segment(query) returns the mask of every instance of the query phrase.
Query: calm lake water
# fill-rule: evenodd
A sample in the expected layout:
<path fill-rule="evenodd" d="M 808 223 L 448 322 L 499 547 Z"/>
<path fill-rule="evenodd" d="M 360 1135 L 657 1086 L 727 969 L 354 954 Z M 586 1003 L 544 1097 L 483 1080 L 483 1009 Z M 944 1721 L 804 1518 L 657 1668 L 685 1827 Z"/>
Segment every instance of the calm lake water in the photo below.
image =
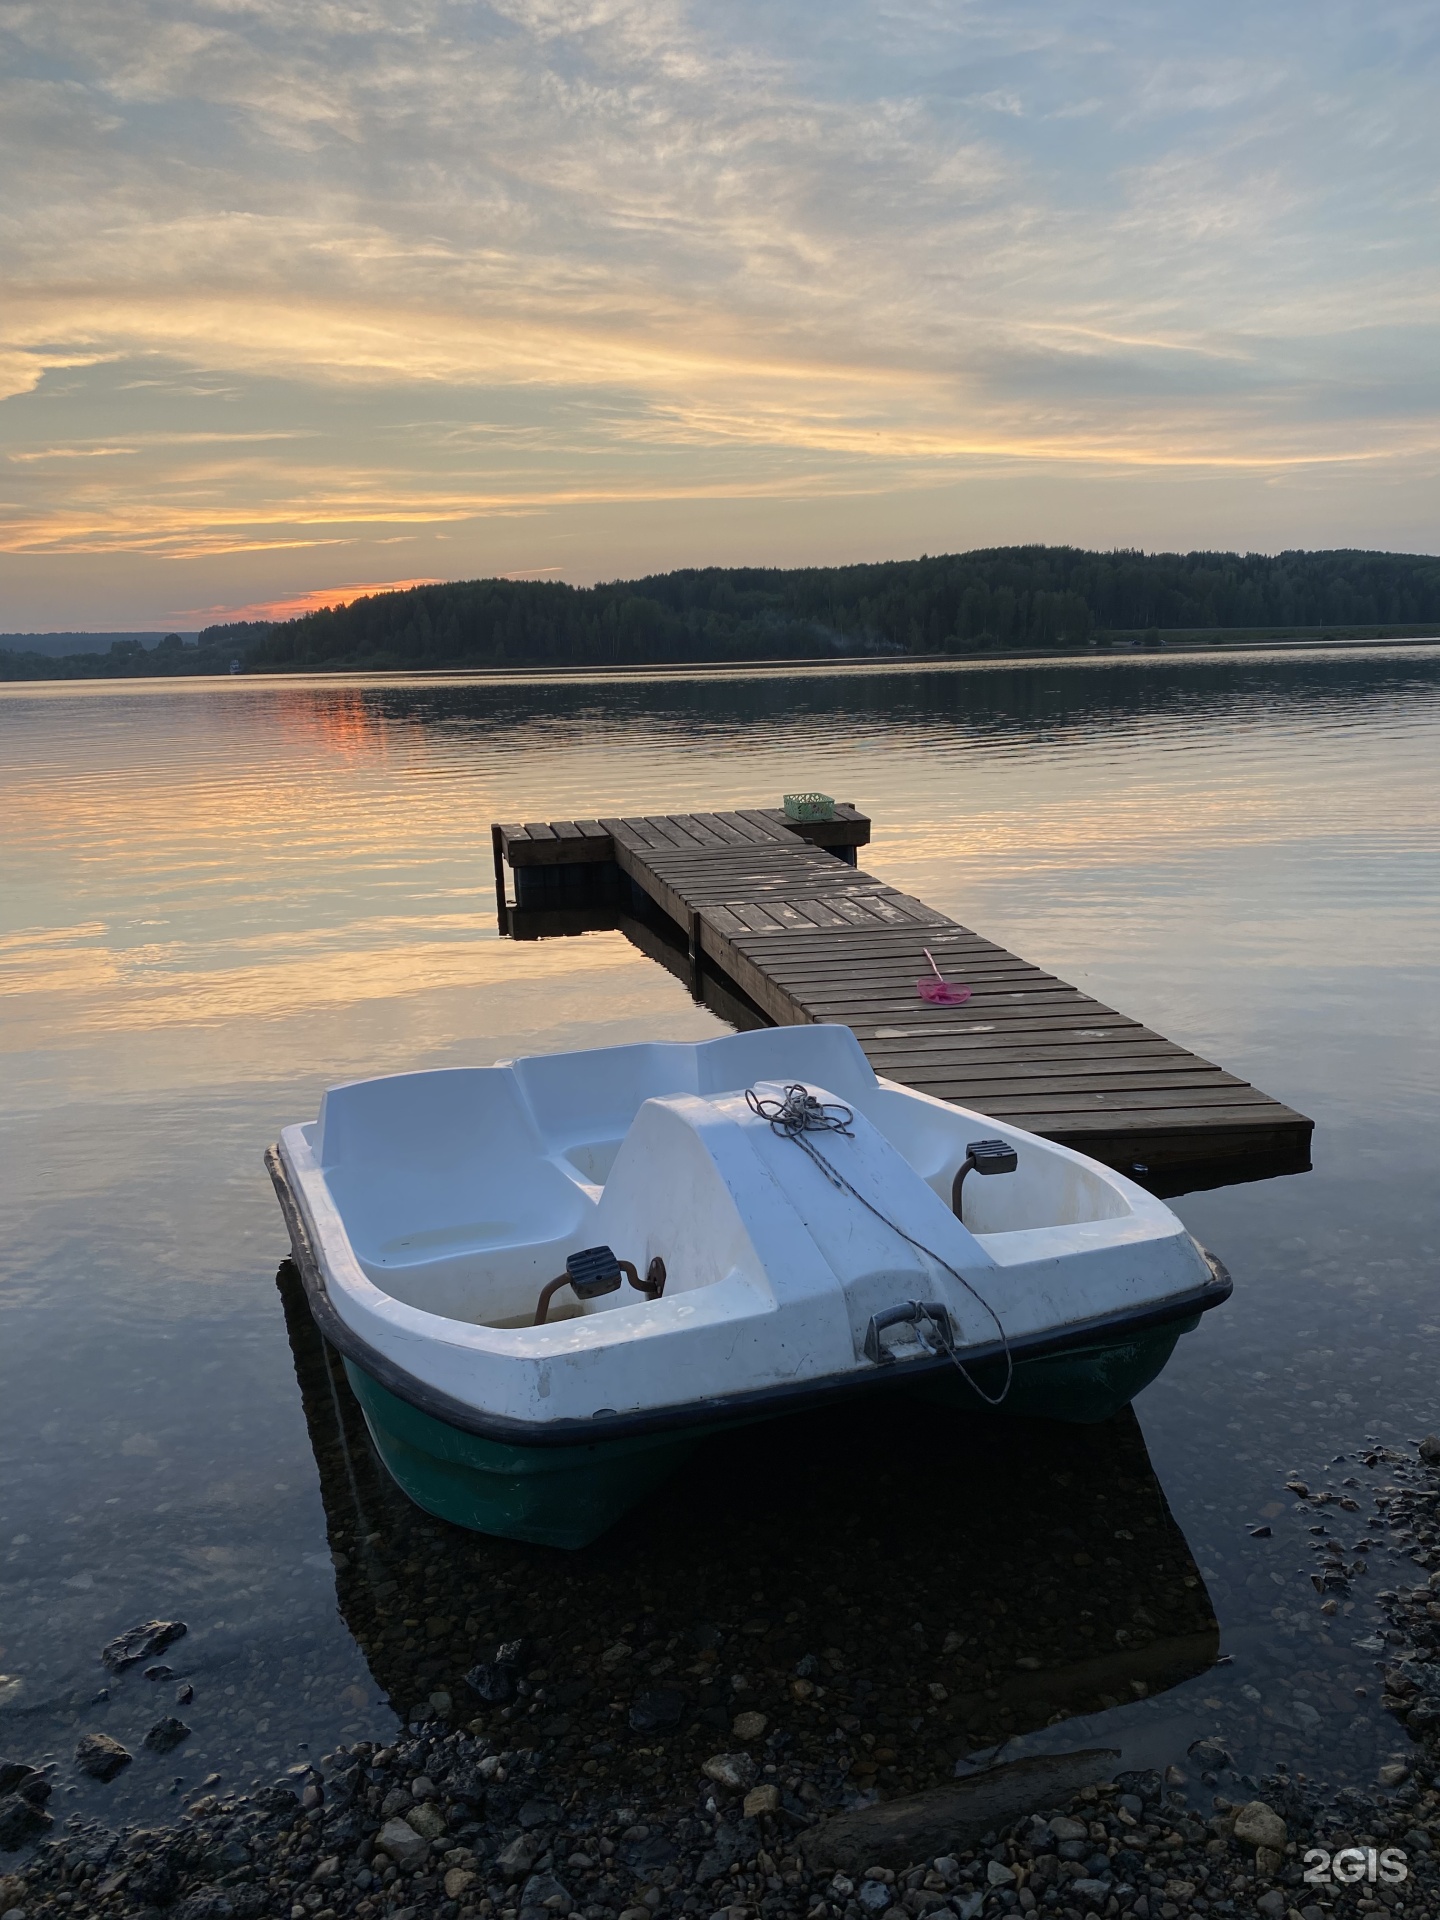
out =
<path fill-rule="evenodd" d="M 1436 1174 L 1440 1053 L 1440 646 L 1374 651 L 782 674 L 469 683 L 259 681 L 7 687 L 0 695 L 0 1047 L 0 1754 L 60 1761 L 56 1805 L 153 1818 L 214 1771 L 239 1786 L 350 1738 L 385 1735 L 432 1692 L 445 1697 L 495 1588 L 558 1580 L 615 1635 L 646 1613 L 652 1639 L 679 1628 L 674 1576 L 745 1587 L 709 1603 L 717 1618 L 784 1581 L 789 1615 L 863 1596 L 879 1642 L 950 1626 L 974 1658 L 973 1746 L 1009 1732 L 1023 1747 L 1109 1738 L 1140 1759 L 1218 1732 L 1240 1762 L 1366 1781 L 1407 1739 L 1378 1703 L 1371 1590 L 1397 1578 L 1381 1553 L 1322 1616 L 1313 1539 L 1282 1482 L 1363 1482 L 1332 1533 L 1355 1562 L 1372 1484 L 1356 1449 L 1412 1443 L 1440 1423 L 1440 1218 Z M 312 1116 L 326 1085 L 359 1076 L 651 1037 L 705 1038 L 721 1023 L 618 932 L 513 944 L 495 933 L 489 822 L 775 804 L 783 791 L 815 787 L 861 804 L 876 821 L 864 866 L 1315 1117 L 1314 1173 L 1182 1197 L 1176 1209 L 1236 1275 L 1232 1302 L 1208 1316 L 1112 1435 L 1037 1426 L 1001 1438 L 877 1428 L 826 1485 L 800 1428 L 769 1457 L 738 1440 L 586 1561 L 451 1536 L 418 1549 L 301 1321 L 293 1353 L 275 1273 L 287 1243 L 260 1155 L 283 1123 Z M 183 1679 L 195 1687 L 187 1745 L 163 1759 L 145 1753 L 109 1788 L 74 1782 L 67 1761 L 77 1733 L 100 1727 L 134 1747 Z M 150 1616 L 188 1621 L 169 1679 L 108 1678 L 97 1655 L 114 1633 Z M 897 1708 L 878 1719 L 899 1779 L 921 1784 L 945 1758 L 936 1730 Z"/>

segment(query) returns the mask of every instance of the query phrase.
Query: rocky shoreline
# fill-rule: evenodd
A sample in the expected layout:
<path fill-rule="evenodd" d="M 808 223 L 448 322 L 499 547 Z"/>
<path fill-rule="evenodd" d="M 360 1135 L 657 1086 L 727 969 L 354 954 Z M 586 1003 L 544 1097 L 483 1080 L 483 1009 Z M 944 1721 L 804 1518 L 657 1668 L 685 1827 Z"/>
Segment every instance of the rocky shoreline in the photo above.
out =
<path fill-rule="evenodd" d="M 1137 1770 L 1108 1749 L 1003 1761 L 1005 1751 L 956 1759 L 941 1718 L 956 1704 L 950 1687 L 838 1620 L 848 1642 L 803 1652 L 793 1612 L 772 1631 L 760 1620 L 658 1639 L 646 1622 L 627 1639 L 569 1636 L 493 1641 L 478 1664 L 421 1652 L 400 1683 L 432 1687 L 391 1745 L 357 1740 L 241 1794 L 207 1778 L 171 1825 L 111 1827 L 79 1813 L 55 1819 L 50 1804 L 64 1765 L 0 1760 L 0 1849 L 34 1851 L 0 1878 L 0 1920 L 550 1920 L 879 1920 L 1027 1920 L 1165 1920 L 1259 1914 L 1266 1920 L 1328 1920 L 1335 1911 L 1440 1919 L 1440 1440 L 1406 1451 L 1376 1447 L 1357 1463 L 1384 1474 L 1364 1522 L 1353 1474 L 1331 1487 L 1291 1476 L 1286 1489 L 1317 1556 L 1305 1589 L 1321 1622 L 1360 1628 L 1352 1597 L 1381 1544 L 1409 1580 L 1375 1593 L 1380 1629 L 1353 1642 L 1381 1683 L 1355 1688 L 1403 1726 L 1404 1755 L 1377 1766 L 1335 1750 L 1334 1773 L 1374 1783 L 1329 1789 L 1271 1748 L 1268 1772 L 1245 1773 L 1215 1733 Z M 107 1690 L 174 1679 L 176 1705 L 200 1713 L 191 1680 L 155 1660 L 189 1645 L 182 1622 L 147 1621 L 102 1648 Z M 134 1758 L 117 1740 L 87 1729 L 73 1751 L 74 1771 L 108 1782 Z M 424 1617 L 434 1550 L 422 1549 L 394 1625 L 413 1641 Z M 849 1665 L 897 1661 L 878 1712 Z M 971 1729 L 1008 1711 L 1003 1693 L 960 1695 Z M 168 1753 L 190 1730 L 169 1713 L 145 1737 L 153 1752 Z M 1370 1531 L 1354 1550 L 1336 1544 L 1334 1514 Z M 763 1657 L 724 1682 L 720 1647 Z M 1000 1607 L 980 1657 L 995 1661 L 1009 1615 Z M 952 1632 L 941 1650 L 963 1672 L 972 1643 Z M 1216 1642 L 1199 1635 L 1185 1665 L 1208 1666 Z M 1295 1734 L 1280 1717 L 1267 1721 L 1275 1744 Z M 426 1640 L 444 1646 L 450 1623 L 438 1619 Z M 541 1588 L 519 1610 L 540 1616 Z M 402 1511 L 394 1526 L 431 1527 Z"/>
<path fill-rule="evenodd" d="M 662 1804 L 645 1805 L 559 1777 L 537 1750 L 496 1748 L 483 1734 L 430 1729 L 383 1749 L 360 1743 L 250 1795 L 198 1796 L 173 1828 L 112 1831 L 78 1816 L 0 1885 L 0 1920 L 90 1915 L 126 1920 L 471 1920 L 662 1920 L 679 1915 L 749 1920 L 873 1920 L 895 1908 L 895 1920 L 1002 1920 L 1038 1912 L 1055 1920 L 1173 1920 L 1210 1913 L 1324 1920 L 1334 1907 L 1426 1917 L 1440 1912 L 1433 1848 L 1440 1843 L 1440 1794 L 1421 1774 L 1370 1793 L 1345 1788 L 1325 1807 L 1311 1803 L 1302 1784 L 1274 1774 L 1240 1798 L 1220 1789 L 1226 1756 L 1204 1745 L 1165 1772 L 1124 1772 L 1047 1802 L 1020 1762 L 924 1795 L 943 1831 L 945 1794 L 954 1801 L 952 1829 L 964 1835 L 974 1781 L 1009 1799 L 1008 1819 L 914 1860 L 895 1854 L 893 1802 L 844 1812 L 817 1782 L 768 1757 L 763 1740 L 711 1757 L 696 1780 L 673 1780 Z M 1308 1849 L 1352 1853 L 1336 1865 L 1361 1877 L 1316 1887 L 1303 1879 Z"/>

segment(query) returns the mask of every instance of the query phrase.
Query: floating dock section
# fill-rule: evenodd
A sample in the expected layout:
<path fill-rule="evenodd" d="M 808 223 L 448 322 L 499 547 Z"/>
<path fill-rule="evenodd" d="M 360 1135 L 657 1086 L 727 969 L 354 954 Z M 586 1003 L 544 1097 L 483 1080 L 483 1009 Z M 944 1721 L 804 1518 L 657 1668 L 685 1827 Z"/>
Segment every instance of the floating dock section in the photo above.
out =
<path fill-rule="evenodd" d="M 617 925 L 688 979 L 697 996 L 718 975 L 724 1010 L 743 1024 L 839 1022 L 851 1027 L 879 1075 L 1068 1144 L 1165 1192 L 1307 1170 L 1313 1122 L 1261 1091 L 857 867 L 858 849 L 870 839 L 870 819 L 847 804 L 826 821 L 799 822 L 774 809 L 493 826 L 497 912 L 502 933 L 525 938 Z M 930 1005 L 916 993 L 928 948 L 948 979 L 969 986 L 972 997 L 961 1006 Z"/>

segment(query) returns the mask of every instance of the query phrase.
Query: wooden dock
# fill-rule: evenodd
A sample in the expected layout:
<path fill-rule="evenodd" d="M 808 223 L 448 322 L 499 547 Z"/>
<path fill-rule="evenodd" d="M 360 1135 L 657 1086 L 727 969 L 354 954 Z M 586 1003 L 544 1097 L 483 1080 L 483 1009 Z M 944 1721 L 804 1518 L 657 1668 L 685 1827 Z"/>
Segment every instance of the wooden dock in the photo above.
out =
<path fill-rule="evenodd" d="M 758 1023 L 839 1022 L 850 1026 L 879 1074 L 1076 1147 L 1167 1192 L 1308 1169 L 1312 1122 L 1254 1087 L 858 868 L 856 850 L 870 839 L 870 820 L 847 804 L 830 821 L 800 824 L 776 809 L 493 826 L 492 833 L 500 930 L 516 936 L 624 923 L 626 908 L 645 904 L 662 922 L 695 990 L 712 970 L 739 991 Z M 973 989 L 963 1006 L 931 1006 L 916 994 L 927 946 L 948 977 Z"/>

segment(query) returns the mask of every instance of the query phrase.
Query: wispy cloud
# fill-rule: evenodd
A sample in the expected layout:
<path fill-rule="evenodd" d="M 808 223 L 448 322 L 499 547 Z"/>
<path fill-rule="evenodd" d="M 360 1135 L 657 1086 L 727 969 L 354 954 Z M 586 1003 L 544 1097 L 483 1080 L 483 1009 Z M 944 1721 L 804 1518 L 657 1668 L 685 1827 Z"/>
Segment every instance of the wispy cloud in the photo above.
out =
<path fill-rule="evenodd" d="M 872 498 L 885 526 L 906 526 L 905 499 L 1002 467 L 1036 480 L 1012 498 L 1013 537 L 1064 537 L 1088 475 L 1173 477 L 1171 538 L 1184 545 L 1200 477 L 1230 475 L 1236 487 L 1330 472 L 1334 513 L 1364 521 L 1383 486 L 1433 487 L 1440 442 L 1434 330 L 1440 290 L 1433 19 L 1412 0 L 1383 0 L 1364 16 L 1283 4 L 1178 14 L 1129 1 L 1028 0 L 703 8 L 677 0 L 112 0 L 0 3 L 0 161 L 6 185 L 0 327 L 0 551 L 35 560 L 127 553 L 171 561 L 345 544 L 360 564 L 379 540 L 464 535 L 456 565 L 504 570 L 499 523 L 541 512 L 568 540 L 592 510 L 636 515 L 649 503 Z M 1261 500 L 1275 545 L 1294 536 L 1273 489 Z M 270 600 L 311 588 L 277 574 Z"/>

